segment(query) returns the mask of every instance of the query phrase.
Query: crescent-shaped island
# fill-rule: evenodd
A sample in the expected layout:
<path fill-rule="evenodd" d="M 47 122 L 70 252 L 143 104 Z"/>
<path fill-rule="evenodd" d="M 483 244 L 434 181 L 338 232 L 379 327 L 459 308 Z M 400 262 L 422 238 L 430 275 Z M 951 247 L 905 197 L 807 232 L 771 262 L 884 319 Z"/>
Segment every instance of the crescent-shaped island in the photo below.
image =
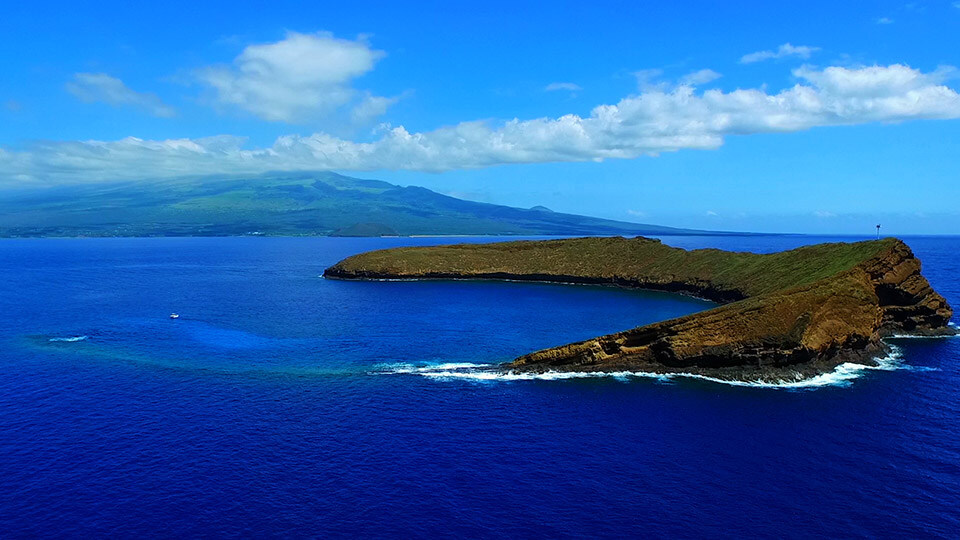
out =
<path fill-rule="evenodd" d="M 352 256 L 325 270 L 324 277 L 357 280 L 506 280 L 607 285 L 674 292 L 698 296 L 723 305 L 702 312 L 527 354 L 501 366 L 504 371 L 556 371 L 690 373 L 728 380 L 773 381 L 816 376 L 849 361 L 869 364 L 890 351 L 882 338 L 897 335 L 948 335 L 956 332 L 949 324 L 953 310 L 920 273 L 921 264 L 907 245 L 898 239 L 812 245 L 778 253 L 760 254 L 713 249 L 681 250 L 649 238 L 590 237 L 582 238 L 386 249 Z"/>

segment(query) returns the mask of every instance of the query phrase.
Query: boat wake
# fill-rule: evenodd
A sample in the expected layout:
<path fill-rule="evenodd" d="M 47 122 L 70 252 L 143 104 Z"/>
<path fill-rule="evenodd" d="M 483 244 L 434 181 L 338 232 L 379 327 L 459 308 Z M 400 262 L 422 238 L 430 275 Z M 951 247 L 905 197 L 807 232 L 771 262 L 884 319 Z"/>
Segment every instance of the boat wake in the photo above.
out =
<path fill-rule="evenodd" d="M 779 389 L 813 389 L 823 387 L 845 387 L 868 371 L 875 370 L 884 371 L 905 370 L 926 371 L 935 369 L 910 366 L 902 362 L 902 352 L 898 347 L 890 345 L 891 353 L 883 358 L 878 358 L 875 365 L 843 363 L 830 372 L 807 378 L 798 372 L 795 379 L 765 380 L 732 380 L 691 373 L 660 373 L 636 371 L 602 372 L 573 372 L 551 371 L 538 373 L 503 371 L 495 364 L 453 363 L 430 365 L 400 364 L 384 365 L 374 374 L 414 375 L 441 380 L 503 381 L 549 381 L 597 378 L 609 378 L 626 381 L 633 379 L 652 379 L 661 383 L 670 383 L 680 379 L 697 379 L 714 383 L 743 387 Z"/>
<path fill-rule="evenodd" d="M 88 340 L 88 336 L 84 335 L 83 336 L 61 337 L 53 337 L 48 339 L 49 342 L 76 342 Z"/>

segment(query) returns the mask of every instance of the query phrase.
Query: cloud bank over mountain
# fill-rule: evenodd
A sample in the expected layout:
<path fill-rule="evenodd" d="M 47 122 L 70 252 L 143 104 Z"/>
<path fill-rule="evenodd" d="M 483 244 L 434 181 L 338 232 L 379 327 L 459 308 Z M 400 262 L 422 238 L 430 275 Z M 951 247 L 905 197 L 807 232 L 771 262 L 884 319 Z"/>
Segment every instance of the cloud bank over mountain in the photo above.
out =
<path fill-rule="evenodd" d="M 244 137 L 228 135 L 193 139 L 145 140 L 133 137 L 112 141 L 38 142 L 19 150 L 0 148 L 0 178 L 5 181 L 77 182 L 220 173 L 256 173 L 274 170 L 392 170 L 441 171 L 523 163 L 564 162 L 634 158 L 687 149 L 715 149 L 722 145 L 726 136 L 794 132 L 820 127 L 932 119 L 960 118 L 960 94 L 946 83 L 955 71 L 949 67 L 926 73 L 902 64 L 855 67 L 800 67 L 791 71 L 798 83 L 772 94 L 764 87 L 727 91 L 697 88 L 720 76 L 709 69 L 694 73 L 674 85 L 647 86 L 615 103 L 595 106 L 589 114 L 500 121 L 469 121 L 429 131 L 411 132 L 402 126 L 382 126 L 379 137 L 370 141 L 349 140 L 321 132 L 310 135 L 283 135 L 268 147 L 248 148 Z M 266 119 L 284 120 L 304 113 L 305 108 L 341 107 L 351 102 L 375 115 L 390 105 L 382 98 L 351 89 L 348 83 L 371 68 L 380 55 L 361 42 L 337 40 L 329 35 L 292 35 L 279 44 L 246 47 L 233 66 L 214 68 L 203 75 L 223 103 L 240 107 Z M 314 53 L 330 55 L 325 63 L 343 67 L 320 76 L 303 77 L 283 66 L 312 58 Z M 285 86 L 290 85 L 313 96 L 302 100 Z"/>

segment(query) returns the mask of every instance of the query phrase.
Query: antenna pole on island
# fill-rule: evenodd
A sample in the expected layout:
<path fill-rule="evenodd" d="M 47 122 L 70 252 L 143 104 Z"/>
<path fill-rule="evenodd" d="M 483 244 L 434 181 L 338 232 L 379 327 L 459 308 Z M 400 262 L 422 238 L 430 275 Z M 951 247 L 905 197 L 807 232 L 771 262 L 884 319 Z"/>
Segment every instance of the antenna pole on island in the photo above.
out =
<path fill-rule="evenodd" d="M 880 230 L 881 226 L 882 225 L 878 224 L 876 225 L 877 235 L 877 239 L 879 239 Z"/>

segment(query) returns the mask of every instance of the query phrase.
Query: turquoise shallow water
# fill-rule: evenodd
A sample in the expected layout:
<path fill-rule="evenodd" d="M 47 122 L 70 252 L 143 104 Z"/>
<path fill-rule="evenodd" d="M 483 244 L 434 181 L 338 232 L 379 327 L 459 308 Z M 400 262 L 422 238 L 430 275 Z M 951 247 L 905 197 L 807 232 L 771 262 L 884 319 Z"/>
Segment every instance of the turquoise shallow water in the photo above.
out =
<path fill-rule="evenodd" d="M 525 536 L 658 534 L 875 535 L 898 534 L 951 536 L 960 526 L 960 448 L 959 339 L 897 340 L 901 355 L 881 370 L 849 369 L 817 384 L 777 389 L 728 386 L 701 380 L 628 376 L 565 380 L 506 380 L 492 377 L 483 367 L 537 349 L 709 308 L 710 303 L 680 296 L 597 287 L 481 282 L 363 283 L 323 280 L 323 268 L 352 253 L 398 245 L 447 243 L 450 239 L 197 238 L 191 239 L 2 240 L 0 249 L 0 366 L 0 528 L 13 535 L 114 534 L 145 536 L 222 535 Z M 925 262 L 925 275 L 955 305 L 960 305 L 960 240 L 953 238 L 906 239 Z M 676 238 L 663 239 L 677 246 L 772 251 L 826 240 L 812 237 Z"/>

